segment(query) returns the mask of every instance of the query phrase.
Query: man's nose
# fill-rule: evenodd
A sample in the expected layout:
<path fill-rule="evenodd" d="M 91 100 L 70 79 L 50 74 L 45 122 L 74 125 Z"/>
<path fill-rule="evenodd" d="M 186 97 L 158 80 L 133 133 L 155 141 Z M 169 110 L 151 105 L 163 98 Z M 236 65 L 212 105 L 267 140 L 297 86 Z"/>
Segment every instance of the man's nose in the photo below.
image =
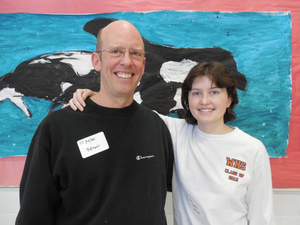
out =
<path fill-rule="evenodd" d="M 121 64 L 125 65 L 126 66 L 130 66 L 132 64 L 132 60 L 129 52 L 127 51 L 126 50 L 123 54 L 123 56 L 121 58 Z"/>

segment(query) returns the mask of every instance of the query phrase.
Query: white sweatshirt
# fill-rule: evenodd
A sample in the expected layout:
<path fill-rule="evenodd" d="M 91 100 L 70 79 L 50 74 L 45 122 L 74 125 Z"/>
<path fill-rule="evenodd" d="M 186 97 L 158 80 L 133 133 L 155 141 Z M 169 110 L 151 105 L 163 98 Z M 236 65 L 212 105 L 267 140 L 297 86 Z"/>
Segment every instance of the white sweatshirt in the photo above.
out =
<path fill-rule="evenodd" d="M 161 116 L 164 120 L 169 128 L 173 141 L 175 162 L 173 180 L 173 193 L 174 225 L 267 225 L 274 224 L 272 185 L 269 158 L 265 147 L 261 141 L 247 134 L 236 127 L 230 133 L 219 135 L 207 134 L 200 131 L 197 125 L 189 125 L 182 119 L 177 119 Z"/>

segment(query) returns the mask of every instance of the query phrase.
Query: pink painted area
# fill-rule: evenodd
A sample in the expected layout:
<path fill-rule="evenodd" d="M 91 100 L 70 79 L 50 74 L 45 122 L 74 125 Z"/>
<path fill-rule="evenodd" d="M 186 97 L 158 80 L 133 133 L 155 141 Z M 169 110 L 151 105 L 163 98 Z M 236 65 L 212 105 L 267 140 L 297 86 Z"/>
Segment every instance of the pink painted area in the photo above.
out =
<path fill-rule="evenodd" d="M 1 0 L 1 6 L 0 13 L 16 13 L 20 12 L 31 13 L 60 14 L 84 14 L 103 13 L 123 11 L 147 11 L 170 10 L 188 10 L 211 11 L 280 11 L 295 10 L 295 6 L 299 4 L 297 0 L 288 0 L 284 1 L 280 0 L 246 0 L 242 1 L 236 0 L 216 0 L 212 1 L 208 0 L 163 0 L 165 1 L 157 0 L 122 0 L 106 1 L 84 0 L 53 0 L 49 1 L 29 0 L 24 1 L 22 0 Z"/>
<path fill-rule="evenodd" d="M 276 188 L 300 188 L 300 152 L 299 148 L 300 144 L 299 131 L 300 133 L 300 76 L 297 76 L 300 72 L 300 4 L 299 0 L 237 0 L 146 0 L 121 0 L 107 1 L 85 0 L 53 0 L 49 1 L 31 0 L 0 0 L 0 13 L 18 13 L 22 12 L 27 13 L 60 14 L 82 14 L 105 13 L 124 11 L 148 11 L 171 10 L 187 10 L 210 11 L 235 11 L 239 12 L 254 11 L 291 11 L 292 25 L 292 37 L 291 39 L 292 45 L 292 109 L 290 122 L 289 139 L 289 144 L 287 150 L 288 158 L 276 159 L 271 159 L 272 172 L 273 176 L 273 186 Z M 17 185 L 19 184 L 25 157 L 9 157 L 5 158 L 0 158 L 0 185 Z"/>
<path fill-rule="evenodd" d="M 3 186 L 19 186 L 23 170 L 26 157 L 27 156 L 14 156 L 12 157 L 8 157 L 0 158 L 0 187 Z"/>

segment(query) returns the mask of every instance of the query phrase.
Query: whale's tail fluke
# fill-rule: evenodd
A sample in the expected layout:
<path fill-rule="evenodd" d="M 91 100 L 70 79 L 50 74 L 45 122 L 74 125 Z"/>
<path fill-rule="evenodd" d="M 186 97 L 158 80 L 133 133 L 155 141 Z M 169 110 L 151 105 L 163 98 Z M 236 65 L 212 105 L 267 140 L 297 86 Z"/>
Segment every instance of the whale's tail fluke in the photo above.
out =
<path fill-rule="evenodd" d="M 0 102 L 4 101 L 4 100 L 8 99 L 15 105 L 20 109 L 21 109 L 26 116 L 31 119 L 32 117 L 32 115 L 25 102 L 22 100 L 23 94 L 16 92 L 14 88 L 11 88 L 7 87 L 0 90 Z"/>

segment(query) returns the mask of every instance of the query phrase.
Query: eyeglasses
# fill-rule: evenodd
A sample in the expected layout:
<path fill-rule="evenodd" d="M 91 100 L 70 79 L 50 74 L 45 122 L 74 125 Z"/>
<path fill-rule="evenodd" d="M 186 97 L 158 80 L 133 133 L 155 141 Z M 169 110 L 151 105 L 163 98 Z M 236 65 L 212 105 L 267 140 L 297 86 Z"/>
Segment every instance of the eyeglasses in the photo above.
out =
<path fill-rule="evenodd" d="M 98 51 L 95 52 L 99 53 L 104 52 L 104 51 L 109 53 L 110 56 L 116 58 L 120 58 L 124 56 L 126 52 L 126 50 L 119 48 L 112 48 L 110 49 L 106 49 Z M 132 49 L 128 51 L 131 58 L 133 59 L 142 60 L 144 58 L 145 52 L 142 50 Z"/>

